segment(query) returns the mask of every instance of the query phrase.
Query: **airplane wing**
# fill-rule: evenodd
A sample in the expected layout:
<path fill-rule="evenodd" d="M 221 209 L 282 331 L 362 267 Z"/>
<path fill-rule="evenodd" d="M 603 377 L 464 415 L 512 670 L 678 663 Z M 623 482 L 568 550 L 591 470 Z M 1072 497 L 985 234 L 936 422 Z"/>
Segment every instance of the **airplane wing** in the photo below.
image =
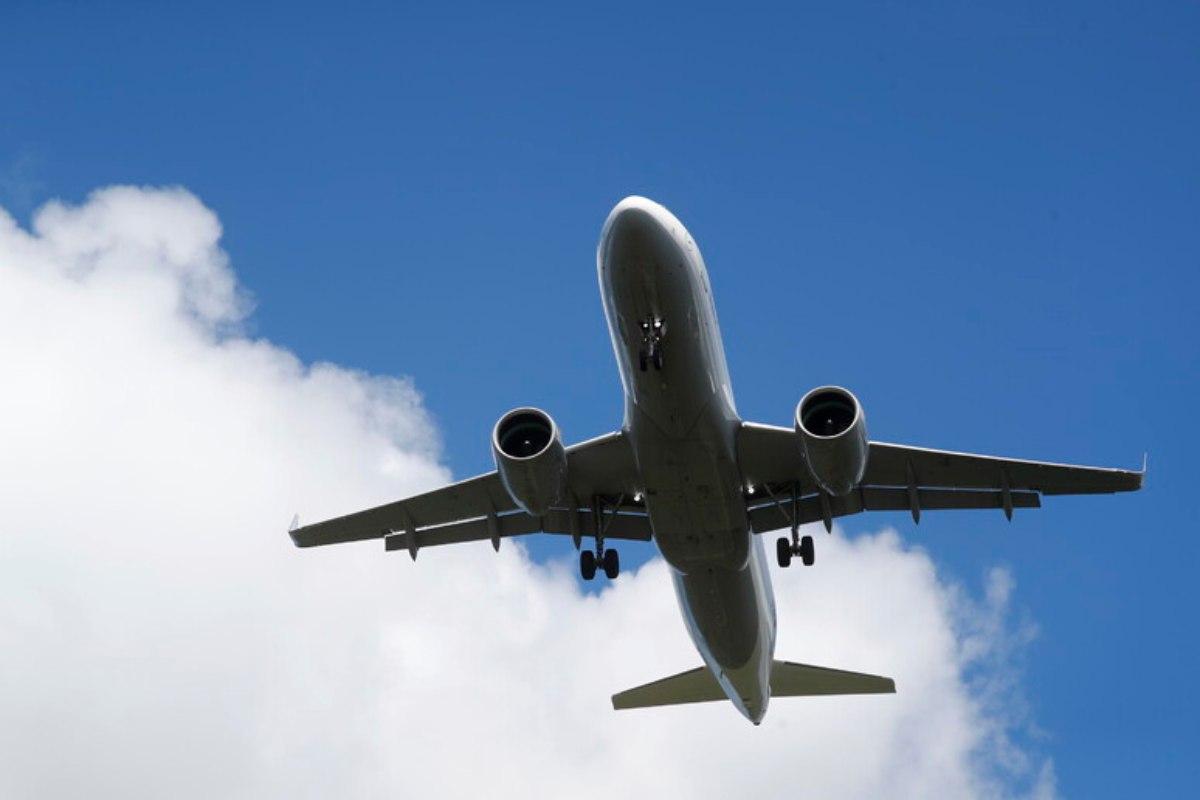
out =
<path fill-rule="evenodd" d="M 596 535 L 598 525 L 605 538 L 650 541 L 652 531 L 642 503 L 634 501 L 636 473 L 629 444 L 623 432 L 616 432 L 567 448 L 568 501 L 539 518 L 518 510 L 495 471 L 405 499 L 288 531 L 297 547 L 309 547 L 384 537 L 386 550 L 408 550 L 413 559 L 422 547 L 489 539 L 497 550 L 502 538 L 537 532 L 567 534 L 578 538 Z M 602 498 L 599 519 L 592 499 Z"/>
<path fill-rule="evenodd" d="M 861 484 L 845 496 L 835 497 L 819 492 L 802 459 L 795 431 L 785 428 L 744 422 L 738 437 L 739 459 L 747 485 L 756 488 L 748 507 L 753 530 L 761 532 L 822 520 L 828 526 L 832 518 L 873 510 L 908 510 L 917 521 L 922 510 L 990 508 L 1003 509 L 1010 519 L 1014 508 L 1040 508 L 1040 495 L 1113 493 L 1141 489 L 1145 471 L 1129 471 L 1021 460 L 870 442 L 866 471 Z"/>

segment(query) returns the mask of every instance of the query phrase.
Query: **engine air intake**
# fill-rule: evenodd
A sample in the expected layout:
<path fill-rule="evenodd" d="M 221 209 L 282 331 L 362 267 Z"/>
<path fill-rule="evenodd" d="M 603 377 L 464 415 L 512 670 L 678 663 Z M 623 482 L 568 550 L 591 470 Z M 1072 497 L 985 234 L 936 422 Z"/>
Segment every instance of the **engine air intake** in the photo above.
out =
<path fill-rule="evenodd" d="M 507 416 L 502 422 L 497 431 L 497 444 L 502 453 L 513 458 L 530 458 L 540 453 L 553 441 L 555 432 L 552 424 L 545 415 L 531 411 L 517 411 Z"/>
<path fill-rule="evenodd" d="M 493 454 L 502 483 L 513 501 L 519 508 L 535 516 L 543 515 L 564 497 L 566 486 L 567 458 L 558 428 L 550 416 L 541 410 L 530 408 L 519 408 L 503 416 L 495 427 L 492 440 Z"/>
<path fill-rule="evenodd" d="M 796 409 L 795 424 L 802 455 L 812 477 L 818 486 L 831 495 L 842 496 L 852 491 L 862 479 L 865 472 L 869 450 L 864 414 L 858 401 L 850 391 L 834 386 L 825 386 L 813 390 L 803 397 Z"/>
<path fill-rule="evenodd" d="M 817 391 L 806 398 L 800 412 L 802 425 L 812 435 L 823 437 L 833 437 L 845 432 L 853 425 L 858 414 L 857 404 L 843 391 L 830 389 Z"/>

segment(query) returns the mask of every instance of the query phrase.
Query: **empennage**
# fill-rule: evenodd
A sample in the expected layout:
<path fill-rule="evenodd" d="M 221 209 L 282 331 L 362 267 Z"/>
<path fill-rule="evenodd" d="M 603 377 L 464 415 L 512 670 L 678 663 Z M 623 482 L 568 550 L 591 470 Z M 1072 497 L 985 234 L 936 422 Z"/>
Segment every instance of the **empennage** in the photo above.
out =
<path fill-rule="evenodd" d="M 773 661 L 770 682 L 770 696 L 775 697 L 894 693 L 895 685 L 892 678 L 783 661 Z M 726 700 L 727 696 L 714 676 L 706 667 L 701 667 L 619 693 L 611 698 L 615 710 Z"/>

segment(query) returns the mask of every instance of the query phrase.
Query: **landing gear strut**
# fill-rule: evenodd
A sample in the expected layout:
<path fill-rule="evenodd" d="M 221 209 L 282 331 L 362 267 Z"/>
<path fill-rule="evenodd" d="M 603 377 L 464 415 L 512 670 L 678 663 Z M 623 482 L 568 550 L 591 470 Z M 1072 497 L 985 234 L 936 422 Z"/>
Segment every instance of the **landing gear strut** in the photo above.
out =
<path fill-rule="evenodd" d="M 580 573 L 583 580 L 590 581 L 594 579 L 598 567 L 603 569 L 605 576 L 610 580 L 614 580 L 618 577 L 620 570 L 619 553 L 614 549 L 605 547 L 604 534 L 607 525 L 603 523 L 603 510 L 599 497 L 594 501 L 593 512 L 596 529 L 596 541 L 595 550 L 582 550 L 580 554 Z"/>
<path fill-rule="evenodd" d="M 799 498 L 796 486 L 792 484 L 791 513 L 784 512 L 791 525 L 791 538 L 782 537 L 777 540 L 777 560 L 780 567 L 785 568 L 789 567 L 794 556 L 799 556 L 804 566 L 812 566 L 815 561 L 814 541 L 812 535 L 799 536 L 799 521 L 797 517 L 799 509 Z M 829 509 L 824 497 L 822 495 L 823 509 Z M 826 520 L 826 529 L 829 530 L 829 520 L 827 515 Z M 767 492 L 774 498 L 767 486 Z"/>
<path fill-rule="evenodd" d="M 646 371 L 651 362 L 656 370 L 661 370 L 663 366 L 662 342 L 666 332 L 666 324 L 662 319 L 655 317 L 648 317 L 640 323 L 643 345 L 639 355 L 639 366 L 641 371 Z"/>
<path fill-rule="evenodd" d="M 799 536 L 799 524 L 794 515 L 791 519 L 791 538 L 782 537 L 777 540 L 777 560 L 781 568 L 787 568 L 791 564 L 793 556 L 799 556 L 804 566 L 812 566 L 815 560 L 814 541 L 812 535 Z M 793 488 L 793 509 L 798 508 L 796 492 Z"/>

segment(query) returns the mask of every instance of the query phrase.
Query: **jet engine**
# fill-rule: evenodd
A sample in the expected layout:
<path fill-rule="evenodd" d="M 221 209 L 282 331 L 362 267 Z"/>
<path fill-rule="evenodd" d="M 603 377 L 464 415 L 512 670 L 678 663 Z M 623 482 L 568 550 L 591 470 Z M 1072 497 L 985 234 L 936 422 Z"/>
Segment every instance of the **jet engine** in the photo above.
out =
<path fill-rule="evenodd" d="M 808 392 L 798 404 L 795 415 L 795 427 L 800 443 L 802 455 L 813 478 L 819 486 L 831 495 L 839 496 L 847 494 L 861 481 L 866 469 L 868 454 L 868 442 L 864 414 L 856 397 L 846 389 L 826 385 Z"/>
<path fill-rule="evenodd" d="M 549 415 L 536 408 L 519 408 L 505 414 L 496 424 L 492 438 L 493 456 L 503 484 L 516 505 L 531 515 L 540 516 L 562 500 L 566 488 L 567 458 L 558 428 Z"/>

